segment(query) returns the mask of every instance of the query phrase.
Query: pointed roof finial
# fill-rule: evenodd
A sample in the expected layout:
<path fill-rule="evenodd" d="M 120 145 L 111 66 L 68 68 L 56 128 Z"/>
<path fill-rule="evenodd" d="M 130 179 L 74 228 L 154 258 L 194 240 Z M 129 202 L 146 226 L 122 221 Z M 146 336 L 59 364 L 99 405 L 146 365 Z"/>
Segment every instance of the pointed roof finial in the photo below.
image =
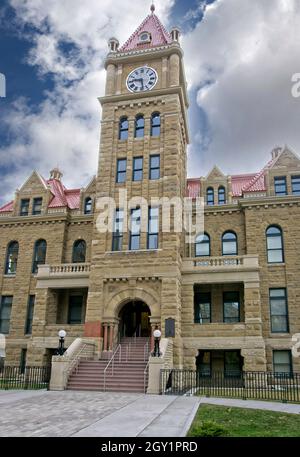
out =
<path fill-rule="evenodd" d="M 152 14 L 153 14 L 155 10 L 155 6 L 154 3 L 152 3 L 150 9 Z"/>

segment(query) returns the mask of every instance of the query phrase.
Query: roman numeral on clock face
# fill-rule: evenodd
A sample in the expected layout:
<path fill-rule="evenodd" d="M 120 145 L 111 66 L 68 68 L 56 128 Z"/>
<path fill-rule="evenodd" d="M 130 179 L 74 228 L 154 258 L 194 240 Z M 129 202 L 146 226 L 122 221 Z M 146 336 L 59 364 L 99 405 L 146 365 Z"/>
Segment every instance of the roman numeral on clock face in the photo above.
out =
<path fill-rule="evenodd" d="M 149 67 L 145 66 L 134 70 L 128 75 L 127 80 L 127 87 L 129 91 L 134 92 L 140 92 L 152 89 L 155 85 L 158 79 L 156 71 Z"/>

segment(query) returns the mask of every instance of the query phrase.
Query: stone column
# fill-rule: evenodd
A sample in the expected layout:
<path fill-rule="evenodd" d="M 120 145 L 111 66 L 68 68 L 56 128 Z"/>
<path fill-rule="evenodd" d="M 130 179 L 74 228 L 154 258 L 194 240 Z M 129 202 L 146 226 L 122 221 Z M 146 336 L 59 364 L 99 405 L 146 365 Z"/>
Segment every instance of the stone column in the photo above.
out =
<path fill-rule="evenodd" d="M 170 57 L 170 86 L 179 86 L 179 82 L 180 78 L 179 75 L 180 63 L 180 59 L 178 54 L 172 54 Z"/>
<path fill-rule="evenodd" d="M 107 351 L 108 335 L 108 324 L 104 324 L 104 336 L 103 351 Z"/>
<path fill-rule="evenodd" d="M 114 64 L 109 64 L 107 67 L 106 86 L 105 91 L 105 95 L 113 95 L 115 92 L 115 78 L 116 68 Z"/>
<path fill-rule="evenodd" d="M 109 345 L 109 351 L 112 351 L 113 349 L 113 344 L 114 328 L 114 324 L 111 324 L 110 326 L 110 330 Z"/>

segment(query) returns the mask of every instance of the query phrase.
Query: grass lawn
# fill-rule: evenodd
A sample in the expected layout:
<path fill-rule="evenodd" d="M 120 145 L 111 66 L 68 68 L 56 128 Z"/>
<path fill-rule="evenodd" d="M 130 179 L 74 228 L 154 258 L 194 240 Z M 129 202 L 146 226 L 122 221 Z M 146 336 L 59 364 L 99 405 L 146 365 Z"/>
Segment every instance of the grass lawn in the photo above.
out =
<path fill-rule="evenodd" d="M 206 436 L 246 437 L 300 437 L 300 415 L 268 411 L 223 406 L 209 405 L 204 404 L 200 406 L 188 434 L 189 437 Z"/>

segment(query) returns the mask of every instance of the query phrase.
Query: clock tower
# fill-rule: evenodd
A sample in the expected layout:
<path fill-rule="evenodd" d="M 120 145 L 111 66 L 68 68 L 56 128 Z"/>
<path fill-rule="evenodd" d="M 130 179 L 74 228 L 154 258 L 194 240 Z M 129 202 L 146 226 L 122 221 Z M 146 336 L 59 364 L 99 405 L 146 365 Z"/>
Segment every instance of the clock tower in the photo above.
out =
<path fill-rule="evenodd" d="M 93 237 L 90 281 L 85 332 L 86 336 L 100 336 L 100 351 L 112 351 L 119 337 L 150 337 L 157 325 L 165 337 L 167 320 L 172 320 L 174 351 L 174 362 L 179 368 L 182 364 L 181 319 L 181 260 L 184 253 L 184 231 L 176 229 L 174 221 L 174 206 L 186 196 L 186 149 L 188 142 L 187 111 L 188 103 L 182 51 L 179 41 L 179 29 L 173 28 L 169 33 L 158 18 L 153 4 L 150 13 L 121 48 L 116 38 L 109 39 L 109 51 L 105 64 L 107 73 L 105 95 L 99 98 L 102 108 L 101 133 L 94 231 Z M 106 231 L 100 228 L 106 200 L 111 202 L 108 212 L 112 227 Z M 171 225 L 167 229 L 169 215 Z"/>

